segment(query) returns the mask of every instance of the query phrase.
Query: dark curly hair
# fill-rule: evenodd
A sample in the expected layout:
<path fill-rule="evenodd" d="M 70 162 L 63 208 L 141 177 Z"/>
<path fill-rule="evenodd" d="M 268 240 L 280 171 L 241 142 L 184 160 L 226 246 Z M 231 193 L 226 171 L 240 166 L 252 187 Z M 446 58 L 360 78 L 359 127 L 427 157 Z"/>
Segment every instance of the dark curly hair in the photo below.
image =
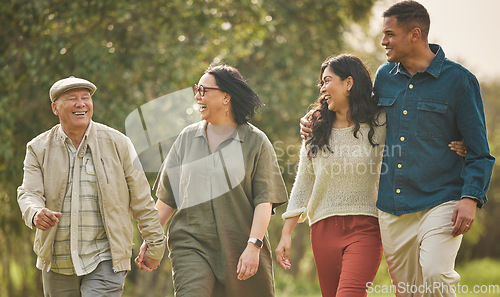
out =
<path fill-rule="evenodd" d="M 228 93 L 231 97 L 232 112 L 236 123 L 239 125 L 246 123 L 252 118 L 258 108 L 264 105 L 258 96 L 247 83 L 243 78 L 239 71 L 234 67 L 227 65 L 210 65 L 208 69 L 204 73 L 214 75 L 217 85 L 222 92 Z"/>
<path fill-rule="evenodd" d="M 378 117 L 380 110 L 375 101 L 371 99 L 372 91 L 372 83 L 369 71 L 362 61 L 353 55 L 344 54 L 327 58 L 321 66 L 320 79 L 322 83 L 322 77 L 324 72 L 327 67 L 343 80 L 352 77 L 353 81 L 353 85 L 348 95 L 350 112 L 349 110 L 349 115 L 354 124 L 354 130 L 353 134 L 357 139 L 361 123 L 367 123 L 370 128 L 368 135 L 368 140 L 373 147 L 379 145 L 373 141 L 374 129 L 375 126 L 379 126 Z M 306 140 L 308 151 L 307 155 L 309 159 L 314 158 L 320 149 L 328 149 L 331 153 L 332 151 L 328 144 L 333 124 L 336 118 L 336 113 L 328 109 L 327 99 L 325 98 L 325 94 L 321 94 L 315 104 L 313 112 L 310 119 L 312 126 L 312 137 Z"/>

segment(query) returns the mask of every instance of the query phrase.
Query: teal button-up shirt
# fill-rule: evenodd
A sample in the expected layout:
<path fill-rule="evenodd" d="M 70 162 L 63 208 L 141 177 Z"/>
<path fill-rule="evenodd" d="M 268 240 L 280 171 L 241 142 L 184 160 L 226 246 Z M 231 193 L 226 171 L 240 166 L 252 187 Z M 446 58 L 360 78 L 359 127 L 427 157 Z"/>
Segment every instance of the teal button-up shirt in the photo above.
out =
<path fill-rule="evenodd" d="M 401 63 L 385 63 L 378 69 L 374 83 L 374 98 L 387 113 L 387 134 L 379 188 L 377 206 L 380 210 L 396 215 L 417 212 L 453 200 L 458 200 L 463 197 L 472 197 L 480 200 L 479 206 L 487 202 L 486 193 L 488 189 L 495 159 L 490 153 L 487 137 L 483 104 L 478 81 L 473 74 L 459 64 L 448 59 L 439 45 L 431 44 L 430 48 L 436 54 L 428 68 L 411 76 Z M 466 158 L 462 158 L 448 148 L 450 141 L 464 139 L 468 150 Z"/>

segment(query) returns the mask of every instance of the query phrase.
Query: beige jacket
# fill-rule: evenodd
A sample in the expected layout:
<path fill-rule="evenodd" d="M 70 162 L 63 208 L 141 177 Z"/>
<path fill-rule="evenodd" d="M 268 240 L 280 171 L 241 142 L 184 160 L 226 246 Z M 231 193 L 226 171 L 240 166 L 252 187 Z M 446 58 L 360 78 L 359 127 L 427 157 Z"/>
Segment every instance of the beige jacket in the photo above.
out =
<path fill-rule="evenodd" d="M 149 246 L 146 255 L 154 259 L 161 259 L 164 253 L 166 240 L 150 190 L 149 185 L 131 142 L 127 137 L 118 131 L 99 123 L 92 122 L 87 143 L 88 147 L 91 151 L 96 173 L 100 209 L 111 251 L 114 271 L 131 270 L 130 259 L 132 255 L 133 229 L 130 217 L 130 212 L 138 223 L 138 227 L 143 238 Z M 52 129 L 41 134 L 28 143 L 24 166 L 24 176 L 22 185 L 18 189 L 18 203 L 27 226 L 33 228 L 33 218 L 36 212 L 45 207 L 54 211 L 61 211 L 68 180 L 69 157 L 64 142 L 64 137 L 60 125 L 56 125 Z M 34 246 L 34 251 L 43 262 L 51 264 L 53 245 L 57 225 L 46 231 L 36 230 Z"/>

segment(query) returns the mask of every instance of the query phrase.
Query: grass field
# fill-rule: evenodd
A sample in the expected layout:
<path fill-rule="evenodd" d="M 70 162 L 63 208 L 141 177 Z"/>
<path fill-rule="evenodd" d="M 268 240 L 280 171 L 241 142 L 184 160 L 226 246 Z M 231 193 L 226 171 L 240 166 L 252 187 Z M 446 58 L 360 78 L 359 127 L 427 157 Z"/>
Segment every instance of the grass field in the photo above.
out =
<path fill-rule="evenodd" d="M 456 288 L 458 297 L 500 297 L 500 260 L 488 259 L 482 259 L 469 262 L 456 267 L 457 272 L 461 275 L 461 279 L 460 283 Z M 386 293 L 390 288 L 391 281 L 387 269 L 387 265 L 383 259 L 374 281 L 374 286 L 369 292 L 368 297 L 395 297 L 394 293 Z M 293 286 L 300 289 L 294 292 L 289 291 L 277 290 L 276 297 L 318 297 L 322 295 L 317 284 L 300 284 L 300 280 L 296 280 Z"/>
<path fill-rule="evenodd" d="M 458 288 L 462 291 L 467 290 L 467 293 L 462 292 L 457 294 L 458 297 L 500 297 L 500 260 L 492 259 L 483 259 L 468 262 L 457 266 L 456 269 L 461 276 L 460 286 Z M 275 267 L 276 297 L 320 297 L 321 295 L 316 275 L 311 275 L 294 278 L 291 274 L 281 271 Z M 394 293 L 384 293 L 389 289 L 391 282 L 387 269 L 387 264 L 383 259 L 374 281 L 374 286 L 369 292 L 368 297 L 394 297 Z M 13 265 L 9 273 L 16 276 L 15 286 L 21 288 L 24 281 L 36 279 L 39 275 L 22 275 L 17 266 Z M 8 296 L 8 295 L 0 280 L 0 296 Z M 169 297 L 173 295 L 169 292 L 164 292 L 160 295 L 153 295 L 158 296 Z M 128 297 L 137 296 L 137 294 L 131 294 L 126 292 L 122 297 Z M 15 296 L 39 296 L 36 294 L 29 294 L 27 293 Z M 310 271 L 315 267 L 307 267 L 308 269 L 303 271 Z M 131 289 L 132 283 L 127 283 L 128 289 Z M 33 269 L 33 273 L 38 272 Z M 313 262 L 308 265 L 314 265 Z"/>

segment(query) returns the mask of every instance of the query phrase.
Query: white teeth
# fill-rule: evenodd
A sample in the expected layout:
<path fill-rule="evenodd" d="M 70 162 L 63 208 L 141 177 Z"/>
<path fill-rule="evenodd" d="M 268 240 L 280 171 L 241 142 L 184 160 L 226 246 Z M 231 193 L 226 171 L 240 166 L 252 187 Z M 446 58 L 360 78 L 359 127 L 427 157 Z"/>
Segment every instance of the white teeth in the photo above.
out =
<path fill-rule="evenodd" d="M 85 112 L 75 112 L 72 114 L 79 115 L 84 115 L 87 113 Z"/>

